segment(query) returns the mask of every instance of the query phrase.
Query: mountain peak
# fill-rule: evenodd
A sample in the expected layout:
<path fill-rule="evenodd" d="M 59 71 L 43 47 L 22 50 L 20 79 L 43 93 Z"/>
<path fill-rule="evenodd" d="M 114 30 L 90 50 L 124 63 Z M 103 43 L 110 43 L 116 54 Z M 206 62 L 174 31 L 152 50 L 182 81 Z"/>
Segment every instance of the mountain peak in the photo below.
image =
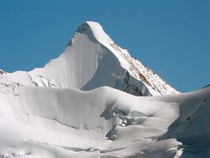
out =
<path fill-rule="evenodd" d="M 143 95 L 145 96 L 152 95 L 152 96 L 179 93 L 169 85 L 150 69 L 149 69 L 136 59 L 132 58 L 128 51 L 121 48 L 107 35 L 100 24 L 96 22 L 88 21 L 79 26 L 73 37 L 61 55 L 57 58 L 52 60 L 42 68 L 35 69 L 29 72 L 16 72 L 12 74 L 5 75 L 7 79 L 11 79 L 13 81 L 18 82 L 24 85 L 64 88 L 74 88 L 84 90 L 91 90 L 103 86 L 109 86 L 126 92 L 135 95 Z"/>
<path fill-rule="evenodd" d="M 84 33 L 90 36 L 93 36 L 96 40 L 105 45 L 113 43 L 113 41 L 105 32 L 103 28 L 98 22 L 91 21 L 87 21 L 83 23 L 82 23 L 78 28 L 76 32 L 77 33 Z"/>
<path fill-rule="evenodd" d="M 92 22 L 81 24 L 72 40 L 72 44 L 67 45 L 63 53 L 57 58 L 52 60 L 42 68 L 35 69 L 29 72 L 18 71 L 13 73 L 7 73 L 0 68 L 0 155 L 5 158 L 14 157 L 40 157 L 44 158 L 83 157 L 153 157 L 154 154 L 158 158 L 179 158 L 187 156 L 195 158 L 200 157 L 206 157 L 210 152 L 208 147 L 210 142 L 209 135 L 210 128 L 208 124 L 210 117 L 209 113 L 210 107 L 210 86 L 192 93 L 160 97 L 148 97 L 150 96 L 179 93 L 169 85 L 150 69 L 145 66 L 138 60 L 131 57 L 128 51 L 121 48 L 112 41 L 99 24 Z M 137 97 L 132 95 L 143 96 L 149 96 L 147 97 Z"/>
<path fill-rule="evenodd" d="M 98 30 L 99 31 L 104 32 L 102 26 L 97 22 L 91 21 L 87 21 L 83 23 L 78 27 L 77 32 L 83 32 L 87 30 L 87 29 L 91 29 L 93 32 Z"/>

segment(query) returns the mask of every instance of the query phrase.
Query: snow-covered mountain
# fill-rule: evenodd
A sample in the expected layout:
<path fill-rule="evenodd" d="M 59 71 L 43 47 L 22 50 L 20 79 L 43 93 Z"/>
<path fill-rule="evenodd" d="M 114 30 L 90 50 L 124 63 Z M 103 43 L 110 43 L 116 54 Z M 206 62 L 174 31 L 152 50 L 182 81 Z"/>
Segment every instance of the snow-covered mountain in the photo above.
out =
<path fill-rule="evenodd" d="M 102 28 L 98 23 L 90 22 L 86 22 L 80 26 L 72 39 L 60 57 L 51 61 L 43 68 L 35 69 L 29 72 L 18 71 L 13 73 L 7 73 L 0 69 L 0 158 L 106 158 L 202 158 L 208 158 L 210 155 L 210 131 L 208 124 L 210 117 L 209 113 L 210 107 L 210 86 L 191 93 L 181 94 L 171 87 L 158 76 L 138 61 L 132 58 L 127 51 L 116 45 L 104 32 Z"/>
<path fill-rule="evenodd" d="M 91 90 L 98 87 L 104 86 L 108 86 L 136 95 L 161 95 L 178 93 L 175 89 L 170 86 L 156 74 L 151 70 L 146 67 L 140 62 L 138 60 L 131 57 L 127 50 L 122 49 L 117 45 L 114 42 L 104 31 L 100 24 L 93 22 L 86 22 L 80 26 L 67 46 L 62 54 L 56 59 L 52 60 L 42 68 L 35 69 L 29 72 L 16 72 L 12 74 L 6 74 L 4 78 L 26 85 L 43 86 L 47 87 L 68 88 L 75 88 L 83 90 Z"/>

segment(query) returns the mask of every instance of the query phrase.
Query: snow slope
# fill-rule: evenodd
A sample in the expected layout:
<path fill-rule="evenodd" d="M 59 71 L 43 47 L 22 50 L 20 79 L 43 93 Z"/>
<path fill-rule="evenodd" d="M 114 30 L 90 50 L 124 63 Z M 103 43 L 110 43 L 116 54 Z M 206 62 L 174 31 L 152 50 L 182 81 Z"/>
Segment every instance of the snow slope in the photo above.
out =
<path fill-rule="evenodd" d="M 33 87 L 1 81 L 0 94 L 0 157 L 8 158 L 15 157 L 27 158 L 30 157 L 42 158 L 97 157 L 143 157 L 150 158 L 154 157 L 158 158 L 187 157 L 195 158 L 200 157 L 208 157 L 209 153 L 209 128 L 207 123 L 210 119 L 208 113 L 210 105 L 210 87 L 192 93 L 171 95 L 160 97 L 137 97 L 109 87 L 101 87 L 87 92 L 76 89 L 71 89 L 39 87 Z"/>
<path fill-rule="evenodd" d="M 91 90 L 98 87 L 104 86 L 108 86 L 136 95 L 154 95 L 152 96 L 160 95 L 173 94 L 178 93 L 175 89 L 171 87 L 154 72 L 146 67 L 139 61 L 131 57 L 127 50 L 125 50 L 116 45 L 112 39 L 104 32 L 102 27 L 97 22 L 84 22 L 78 29 L 62 54 L 56 59 L 52 60 L 46 64 L 44 68 L 38 68 L 31 71 L 29 73 L 20 71 L 10 74 L 8 73 L 4 75 L 4 78 L 10 80 L 21 83 L 25 85 L 29 85 L 62 88 L 75 88 L 83 90 Z"/>

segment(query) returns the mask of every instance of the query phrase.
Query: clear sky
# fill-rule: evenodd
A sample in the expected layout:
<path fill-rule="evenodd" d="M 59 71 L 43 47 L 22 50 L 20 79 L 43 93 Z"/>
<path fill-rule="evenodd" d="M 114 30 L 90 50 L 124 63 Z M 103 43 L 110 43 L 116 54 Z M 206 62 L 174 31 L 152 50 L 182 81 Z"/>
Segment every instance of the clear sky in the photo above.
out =
<path fill-rule="evenodd" d="M 132 0 L 128 1 L 110 0 L 103 1 L 95 0 L 84 1 L 70 0 L 0 0 L 0 69 L 10 72 L 17 70 L 30 70 L 37 67 L 43 67 L 50 59 L 58 57 L 61 53 L 77 28 L 83 21 L 97 21 L 102 25 L 106 33 L 121 47 L 129 50 L 132 56 L 137 58 L 148 67 L 152 69 L 176 89 L 182 92 L 192 91 L 200 88 L 210 83 L 210 0 Z"/>

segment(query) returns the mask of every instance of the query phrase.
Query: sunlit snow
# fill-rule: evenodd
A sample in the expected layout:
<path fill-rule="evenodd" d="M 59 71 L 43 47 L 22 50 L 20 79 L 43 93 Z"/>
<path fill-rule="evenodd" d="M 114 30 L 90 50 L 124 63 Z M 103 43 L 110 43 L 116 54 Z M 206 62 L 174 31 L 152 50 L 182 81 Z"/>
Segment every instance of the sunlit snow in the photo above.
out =
<path fill-rule="evenodd" d="M 129 157 L 150 158 L 206 158 L 210 156 L 209 148 L 210 146 L 210 128 L 208 124 L 210 117 L 209 113 L 210 109 L 210 86 L 191 93 L 181 94 L 169 85 L 156 74 L 146 67 L 140 62 L 130 56 L 129 52 L 116 45 L 113 41 L 103 30 L 99 23 L 91 22 L 86 22 L 80 26 L 67 46 L 62 54 L 57 59 L 53 59 L 42 68 L 38 68 L 28 72 L 18 71 L 10 74 L 0 69 L 0 157 L 5 158 L 11 158 L 15 157 L 22 158 L 99 158 L 114 157 L 125 158 Z"/>

